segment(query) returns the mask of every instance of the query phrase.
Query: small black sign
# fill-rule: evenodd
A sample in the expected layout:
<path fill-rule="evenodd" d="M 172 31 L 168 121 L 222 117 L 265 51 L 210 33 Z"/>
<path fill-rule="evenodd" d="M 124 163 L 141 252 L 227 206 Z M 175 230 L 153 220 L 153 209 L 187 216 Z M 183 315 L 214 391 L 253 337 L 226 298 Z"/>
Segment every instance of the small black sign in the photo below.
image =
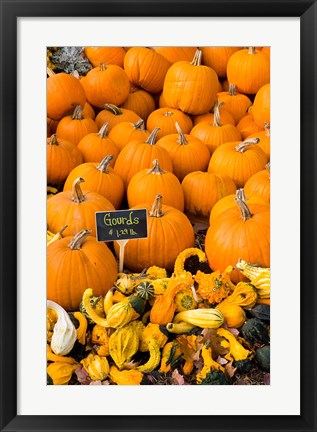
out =
<path fill-rule="evenodd" d="M 96 221 L 97 241 L 108 242 L 108 241 L 121 240 L 144 238 L 148 237 L 147 228 L 147 209 L 138 209 L 136 210 L 130 209 L 128 210 L 118 210 L 112 211 L 96 212 Z"/>

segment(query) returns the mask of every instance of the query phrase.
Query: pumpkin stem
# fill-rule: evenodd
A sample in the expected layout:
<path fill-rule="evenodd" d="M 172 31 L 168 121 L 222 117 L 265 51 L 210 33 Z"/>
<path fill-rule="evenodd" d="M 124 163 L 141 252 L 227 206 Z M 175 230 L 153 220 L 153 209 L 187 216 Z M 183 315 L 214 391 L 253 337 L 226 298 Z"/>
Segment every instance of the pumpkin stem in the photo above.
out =
<path fill-rule="evenodd" d="M 270 162 L 268 162 L 265 166 L 265 167 L 270 173 Z"/>
<path fill-rule="evenodd" d="M 194 56 L 193 60 L 192 60 L 191 64 L 195 66 L 199 66 L 201 65 L 202 57 L 202 50 L 198 49 L 197 49 Z"/>
<path fill-rule="evenodd" d="M 240 210 L 241 216 L 244 221 L 248 220 L 248 219 L 252 218 L 253 215 L 252 214 L 250 211 L 249 207 L 247 206 L 246 202 L 241 199 L 237 197 L 236 196 L 235 200 Z"/>
<path fill-rule="evenodd" d="M 155 159 L 153 162 L 153 168 L 151 168 L 148 172 L 148 174 L 163 174 L 167 172 L 165 171 L 164 170 L 160 168 L 158 159 Z"/>
<path fill-rule="evenodd" d="M 49 138 L 47 143 L 50 145 L 54 145 L 58 146 L 59 145 L 57 137 L 57 134 L 52 134 L 50 138 Z"/>
<path fill-rule="evenodd" d="M 247 199 L 246 194 L 245 196 L 245 192 L 243 188 L 239 188 L 241 189 L 237 189 L 236 194 L 236 198 L 241 200 L 245 202 Z"/>
<path fill-rule="evenodd" d="M 221 125 L 220 112 L 220 107 L 224 104 L 222 103 L 220 104 L 216 103 L 214 107 L 214 119 L 213 126 L 218 127 L 222 126 Z"/>
<path fill-rule="evenodd" d="M 47 74 L 50 78 L 51 77 L 55 75 L 55 73 L 51 68 L 47 67 L 46 70 L 47 68 Z"/>
<path fill-rule="evenodd" d="M 158 194 L 157 196 L 156 194 L 155 200 L 149 213 L 150 216 L 153 217 L 158 217 L 158 218 L 163 216 L 162 207 L 162 195 Z"/>
<path fill-rule="evenodd" d="M 185 135 L 181 129 L 177 121 L 175 124 L 175 125 L 178 135 L 179 136 L 177 142 L 178 143 L 181 145 L 185 145 L 189 143 L 188 142 L 186 139 Z"/>
<path fill-rule="evenodd" d="M 80 186 L 80 183 L 85 181 L 82 177 L 78 177 L 73 183 L 72 188 L 72 201 L 78 203 L 84 202 L 85 200 L 85 199 L 84 195 Z"/>
<path fill-rule="evenodd" d="M 258 138 L 253 138 L 251 139 L 245 140 L 235 147 L 235 150 L 241 153 L 242 153 L 251 145 L 256 144 L 260 142 L 260 139 Z"/>
<path fill-rule="evenodd" d="M 71 73 L 71 75 L 75 77 L 76 79 L 80 79 L 80 76 L 77 70 L 73 70 Z"/>
<path fill-rule="evenodd" d="M 58 232 L 59 235 L 60 233 L 60 235 L 65 231 L 68 226 L 69 225 L 65 225 L 65 226 L 61 228 Z"/>
<path fill-rule="evenodd" d="M 171 116 L 175 114 L 174 113 L 170 111 L 166 111 L 163 115 L 167 117 L 167 116 Z"/>
<path fill-rule="evenodd" d="M 101 138 L 105 138 L 106 137 L 108 132 L 109 124 L 108 122 L 105 122 L 100 129 L 97 135 Z"/>
<path fill-rule="evenodd" d="M 98 170 L 102 172 L 103 173 L 107 174 L 109 172 L 109 168 L 111 160 L 115 157 L 112 155 L 107 155 L 109 156 L 105 156 L 96 168 Z"/>
<path fill-rule="evenodd" d="M 70 243 L 69 242 L 68 247 L 72 250 L 80 250 L 83 243 L 91 232 L 93 231 L 91 230 L 82 230 L 74 236 Z"/>
<path fill-rule="evenodd" d="M 145 123 L 143 119 L 142 119 L 138 120 L 139 121 L 133 123 L 133 127 L 136 129 L 145 130 Z"/>
<path fill-rule="evenodd" d="M 122 112 L 119 107 L 118 107 L 113 104 L 110 104 L 108 103 L 104 105 L 103 108 L 111 112 L 115 115 L 122 115 Z"/>
<path fill-rule="evenodd" d="M 83 119 L 82 112 L 82 107 L 79 105 L 78 104 L 75 108 L 72 116 L 72 120 L 81 120 Z"/>
<path fill-rule="evenodd" d="M 266 134 L 266 136 L 270 136 L 270 123 L 266 122 L 264 123 L 264 127 Z"/>
<path fill-rule="evenodd" d="M 102 61 L 99 65 L 99 70 L 101 71 L 105 71 L 107 67 L 105 63 L 103 62 Z"/>
<path fill-rule="evenodd" d="M 158 132 L 161 129 L 158 127 L 154 129 L 149 136 L 145 142 L 147 144 L 151 145 L 155 145 L 156 140 L 156 136 Z"/>
<path fill-rule="evenodd" d="M 234 84 L 229 84 L 229 87 L 228 92 L 230 96 L 235 96 L 236 94 L 236 85 Z"/>
<path fill-rule="evenodd" d="M 256 54 L 256 48 L 254 47 L 249 47 L 248 52 L 248 54 L 252 54 L 252 55 Z"/>

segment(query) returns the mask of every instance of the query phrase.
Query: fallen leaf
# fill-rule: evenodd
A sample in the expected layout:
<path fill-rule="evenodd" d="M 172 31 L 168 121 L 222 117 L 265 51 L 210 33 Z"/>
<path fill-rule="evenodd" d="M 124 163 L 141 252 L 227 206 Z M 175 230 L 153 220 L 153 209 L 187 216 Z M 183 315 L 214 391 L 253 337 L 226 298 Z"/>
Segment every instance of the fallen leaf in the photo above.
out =
<path fill-rule="evenodd" d="M 224 366 L 226 375 L 229 377 L 227 378 L 232 378 L 235 373 L 237 368 L 233 367 L 232 364 L 233 362 L 232 361 L 228 363 Z"/>
<path fill-rule="evenodd" d="M 204 343 L 209 342 L 212 350 L 213 356 L 213 358 L 217 358 L 220 354 L 221 357 L 229 352 L 228 348 L 222 346 L 221 343 L 223 340 L 223 338 L 217 335 L 217 330 L 215 329 L 204 329 L 202 332 L 203 339 L 202 342 Z"/>
<path fill-rule="evenodd" d="M 228 360 L 222 357 L 218 356 L 218 359 L 217 357 L 216 362 L 220 364 L 220 365 L 224 365 L 228 363 Z"/>
<path fill-rule="evenodd" d="M 238 329 L 234 328 L 228 328 L 228 332 L 229 331 L 236 337 L 238 336 L 240 332 L 239 331 Z"/>
<path fill-rule="evenodd" d="M 77 377 L 78 382 L 81 384 L 88 384 L 92 381 L 91 380 L 89 377 L 89 375 L 83 367 L 82 366 L 77 369 L 76 369 L 75 373 Z"/>
<path fill-rule="evenodd" d="M 180 385 L 184 385 L 185 381 L 183 376 L 179 373 L 177 369 L 174 369 L 172 374 L 171 377 L 171 383 L 173 384 Z"/>

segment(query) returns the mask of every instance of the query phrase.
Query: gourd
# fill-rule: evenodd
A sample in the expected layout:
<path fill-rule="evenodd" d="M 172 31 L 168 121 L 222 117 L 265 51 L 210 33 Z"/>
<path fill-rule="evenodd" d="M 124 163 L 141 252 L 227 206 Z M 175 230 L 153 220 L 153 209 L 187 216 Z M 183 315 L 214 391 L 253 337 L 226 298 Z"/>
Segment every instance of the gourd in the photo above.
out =
<path fill-rule="evenodd" d="M 205 253 L 201 249 L 192 247 L 194 248 L 187 248 L 180 252 L 175 261 L 173 274 L 176 276 L 179 276 L 186 273 L 185 268 L 184 270 L 185 263 L 187 259 L 193 256 L 197 256 L 199 260 L 199 262 L 203 263 L 206 262 L 207 258 Z"/>
<path fill-rule="evenodd" d="M 195 282 L 198 286 L 196 292 L 199 299 L 206 300 L 211 304 L 218 303 L 229 296 L 234 287 L 230 277 L 233 270 L 233 266 L 228 266 L 222 273 L 218 270 L 209 274 L 204 273 L 199 270 L 194 277 Z"/>
<path fill-rule="evenodd" d="M 130 89 L 130 83 L 127 74 L 120 66 L 112 64 L 106 64 L 101 62 L 98 66 L 90 70 L 86 75 L 84 83 L 85 92 L 89 103 L 98 108 L 102 108 L 107 103 L 119 105 L 125 101 L 128 96 Z"/>
<path fill-rule="evenodd" d="M 77 166 L 83 162 L 83 158 L 81 152 L 76 146 L 76 145 L 68 141 L 59 139 L 55 133 L 49 138 L 47 138 L 47 182 L 53 184 L 58 184 L 63 183 L 66 179 L 69 173 Z"/>
<path fill-rule="evenodd" d="M 143 299 L 148 300 L 152 297 L 154 296 L 155 292 L 153 285 L 152 286 L 151 282 L 145 281 L 140 283 L 136 286 L 136 294 Z"/>
<path fill-rule="evenodd" d="M 203 328 L 207 328 L 216 329 L 221 326 L 224 322 L 224 318 L 220 310 L 211 308 L 201 308 L 199 309 L 182 311 L 175 315 L 173 322 L 175 323 L 184 322 Z"/>
<path fill-rule="evenodd" d="M 257 298 L 257 292 L 255 288 L 251 283 L 245 282 L 239 282 L 234 289 L 231 295 L 225 298 L 218 306 L 220 306 L 220 309 L 225 306 L 230 305 L 237 305 L 246 309 L 250 309 L 256 304 Z"/>
<path fill-rule="evenodd" d="M 191 288 L 185 288 L 177 293 L 175 297 L 174 296 L 174 301 L 176 305 L 176 312 L 180 312 L 185 310 L 189 310 L 196 309 L 197 307 L 197 302 L 195 299 Z"/>
<path fill-rule="evenodd" d="M 132 240 L 125 247 L 125 263 L 126 267 L 133 271 L 138 272 L 153 265 L 159 266 L 168 270 L 172 270 L 176 258 L 181 251 L 189 247 L 192 247 L 194 243 L 194 233 L 193 228 L 187 217 L 180 211 L 170 206 L 162 205 L 162 195 L 157 195 L 152 206 L 147 203 L 134 206 L 133 209 L 144 208 L 148 210 L 147 223 L 148 221 L 148 238 Z M 119 254 L 119 245 L 114 241 L 114 246 L 117 257 Z"/>
<path fill-rule="evenodd" d="M 73 358 L 69 356 L 57 355 L 53 353 L 51 348 L 50 345 L 47 345 L 46 356 L 47 362 L 56 362 L 65 363 L 73 365 L 77 364 L 76 360 Z"/>
<path fill-rule="evenodd" d="M 117 277 L 117 264 L 115 259 L 106 244 L 96 241 L 89 230 L 83 230 L 73 237 L 66 237 L 48 246 L 47 251 L 47 295 L 48 299 L 54 301 L 63 307 L 67 311 L 74 310 L 78 310 L 83 294 L 87 286 L 93 286 L 96 296 L 103 295 L 112 287 Z M 96 310 L 90 305 L 90 309 Z M 86 305 L 83 305 L 87 311 Z"/>
<path fill-rule="evenodd" d="M 138 352 L 139 346 L 140 336 L 144 329 L 144 324 L 140 321 L 133 321 L 122 327 L 117 329 L 114 333 L 112 333 L 109 339 L 109 352 L 117 367 L 121 370 L 126 363 L 130 362 L 133 356 Z"/>
<path fill-rule="evenodd" d="M 87 192 L 84 194 L 79 184 L 86 181 L 83 177 L 77 177 L 72 184 L 72 190 L 66 190 L 57 194 L 48 200 L 47 207 L 47 221 L 48 229 L 53 232 L 57 232 L 61 226 L 68 225 L 64 232 L 64 236 L 74 235 L 80 231 L 86 229 L 90 229 L 94 237 L 96 235 L 95 214 L 98 211 L 114 210 L 115 209 L 113 205 L 108 199 L 96 192 Z"/>
<path fill-rule="evenodd" d="M 140 88 L 134 87 L 136 86 L 131 85 L 130 93 L 125 101 L 121 106 L 121 108 L 130 110 L 138 115 L 142 119 L 146 122 L 149 115 L 154 111 L 156 106 L 154 98 L 151 93 L 147 92 L 147 91 Z"/>
<path fill-rule="evenodd" d="M 105 327 L 98 325 L 100 324 L 95 324 L 91 332 L 91 342 L 96 350 L 98 355 L 101 355 L 100 350 L 101 346 L 102 348 L 102 354 L 106 356 L 109 355 L 109 336 Z"/>
<path fill-rule="evenodd" d="M 69 382 L 74 372 L 78 369 L 79 365 L 77 363 L 75 364 L 68 364 L 64 362 L 52 362 L 54 363 L 50 363 L 47 367 L 47 374 L 53 385 L 67 385 Z"/>
<path fill-rule="evenodd" d="M 241 327 L 244 323 L 246 319 L 246 315 L 242 307 L 237 304 L 231 303 L 226 303 L 224 304 L 220 303 L 215 307 L 221 311 L 224 317 L 226 323 L 228 327 L 232 327 L 237 328 Z"/>
<path fill-rule="evenodd" d="M 224 372 L 224 368 L 212 358 L 212 351 L 210 347 L 205 344 L 204 344 L 201 351 L 201 355 L 203 360 L 203 366 L 201 370 L 196 376 L 196 380 L 197 384 L 202 384 L 204 379 L 206 379 L 207 375 L 214 371 L 219 371 Z"/>
<path fill-rule="evenodd" d="M 105 314 L 103 304 L 103 300 L 102 296 L 98 296 L 98 297 L 93 296 L 91 297 L 90 298 L 90 303 L 96 314 L 104 318 Z M 79 305 L 79 309 L 87 319 L 89 324 L 95 323 L 89 318 L 89 316 L 86 310 L 83 305 L 82 300 Z"/>
<path fill-rule="evenodd" d="M 173 164 L 173 172 L 181 182 L 187 174 L 193 171 L 205 171 L 208 165 L 210 154 L 207 146 L 197 138 L 189 134 L 185 134 L 177 122 L 175 124 L 178 133 L 169 134 L 161 138 L 157 141 L 157 146 L 158 146 L 168 152 Z"/>
<path fill-rule="evenodd" d="M 157 343 L 158 343 L 160 348 L 164 347 L 168 340 L 168 333 L 164 327 L 158 324 L 153 323 L 149 322 L 151 323 L 148 323 L 144 330 L 141 334 L 140 336 L 140 340 L 139 351 L 144 352 L 149 350 L 148 343 L 149 339 L 155 339 Z"/>
<path fill-rule="evenodd" d="M 57 316 L 57 321 L 54 326 L 52 335 L 51 340 L 51 348 L 54 354 L 59 355 L 67 355 L 72 349 L 77 339 L 77 332 L 69 316 L 62 306 L 51 300 L 47 300 L 47 308 L 51 309 L 56 312 Z"/>
<path fill-rule="evenodd" d="M 197 49 L 192 62 L 186 61 L 175 62 L 168 70 L 165 77 L 163 89 L 163 97 L 169 107 L 176 108 L 186 113 L 195 115 L 205 113 L 211 110 L 215 100 L 218 88 L 218 78 L 216 72 L 211 68 L 201 64 L 202 58 L 202 51 Z"/>
<path fill-rule="evenodd" d="M 270 321 L 270 305 L 262 304 L 258 304 L 255 306 L 249 311 L 252 316 L 259 319 L 263 321 Z"/>
<path fill-rule="evenodd" d="M 179 346 L 178 342 L 175 340 L 168 342 L 164 347 L 162 351 L 160 369 L 159 367 L 159 372 L 163 373 L 167 373 L 180 361 L 182 357 L 182 353 Z"/>
<path fill-rule="evenodd" d="M 89 192 L 95 192 L 103 196 L 113 204 L 114 208 L 119 209 L 124 195 L 124 185 L 120 176 L 112 169 L 110 165 L 114 155 L 106 155 L 99 164 L 90 162 L 81 164 L 79 165 L 69 173 L 64 185 L 63 191 L 72 190 L 72 186 L 75 180 L 80 177 L 85 179 L 82 189 L 84 193 Z"/>
<path fill-rule="evenodd" d="M 264 322 L 257 318 L 249 318 L 244 324 L 241 329 L 241 333 L 244 338 L 253 345 L 254 344 L 264 344 L 268 343 L 269 339 L 268 330 L 267 326 Z"/>
<path fill-rule="evenodd" d="M 81 363 L 89 375 L 89 377 L 93 380 L 98 380 L 102 381 L 106 379 L 109 373 L 109 369 L 110 369 L 108 361 L 106 357 L 105 356 L 101 356 L 91 353 L 85 358 L 85 359 L 81 360 Z"/>
<path fill-rule="evenodd" d="M 214 370 L 214 371 L 207 373 L 205 378 L 199 383 L 202 385 L 229 385 L 230 383 L 224 372 L 220 370 Z"/>
<path fill-rule="evenodd" d="M 79 325 L 77 328 L 77 338 L 78 342 L 82 345 L 85 345 L 86 343 L 86 335 L 88 326 L 88 322 L 84 314 L 79 311 L 75 311 L 73 315 L 76 320 L 78 321 Z"/>
<path fill-rule="evenodd" d="M 113 365 L 110 368 L 109 376 L 111 381 L 118 385 L 140 385 L 143 378 L 143 373 L 137 370 L 131 369 L 133 370 L 121 370 L 121 371 Z"/>
<path fill-rule="evenodd" d="M 164 107 L 153 111 L 149 116 L 147 120 L 147 129 L 152 132 L 155 128 L 159 127 L 160 129 L 157 134 L 157 140 L 164 136 L 177 133 L 177 130 L 175 124 L 178 123 L 184 134 L 188 134 L 191 130 L 193 126 L 191 118 L 186 114 L 180 110 L 168 107 Z"/>
<path fill-rule="evenodd" d="M 138 372 L 152 372 L 160 363 L 161 356 L 160 347 L 159 343 L 154 339 L 152 338 L 148 340 L 148 347 L 150 355 L 149 360 L 144 364 L 137 367 Z"/>
<path fill-rule="evenodd" d="M 123 122 L 119 123 L 113 127 L 109 133 L 109 137 L 116 145 L 120 151 L 130 142 L 135 140 L 146 141 L 150 134 L 149 130 L 146 130 L 144 124 L 144 120 L 141 119 L 135 122 Z"/>
<path fill-rule="evenodd" d="M 116 105 L 107 103 L 103 107 L 103 108 L 97 115 L 95 119 L 96 124 L 99 129 L 106 123 L 108 123 L 108 129 L 110 132 L 112 128 L 119 123 L 128 121 L 129 122 L 136 122 L 140 120 L 140 116 L 135 112 L 125 108 L 117 107 Z"/>
<path fill-rule="evenodd" d="M 217 95 L 219 105 L 222 101 L 224 103 L 223 107 L 231 113 L 233 117 L 236 125 L 241 119 L 245 116 L 249 108 L 252 104 L 251 100 L 247 95 L 240 93 L 236 91 L 236 86 L 232 81 L 229 85 L 228 91 L 220 92 Z"/>
<path fill-rule="evenodd" d="M 83 156 L 83 161 L 86 163 L 90 162 L 93 163 L 101 162 L 105 157 L 111 154 L 113 158 L 110 162 L 110 166 L 113 167 L 116 159 L 120 151 L 116 144 L 112 141 L 108 135 L 109 125 L 106 121 L 100 128 L 99 132 L 95 133 L 90 133 L 85 136 L 80 140 L 78 144 L 78 148 L 81 152 Z"/>
<path fill-rule="evenodd" d="M 255 361 L 259 366 L 261 369 L 267 372 L 271 371 L 270 370 L 270 346 L 268 345 L 264 345 L 266 346 L 261 347 L 256 350 L 255 357 Z"/>
<path fill-rule="evenodd" d="M 242 345 L 230 331 L 224 328 L 218 328 L 217 331 L 217 335 L 225 339 L 221 342 L 221 346 L 226 347 L 224 348 L 229 348 L 229 352 L 225 356 L 226 360 L 237 362 L 241 362 L 239 366 L 242 366 L 244 361 L 249 361 L 252 356 L 252 352 L 243 347 Z"/>
<path fill-rule="evenodd" d="M 239 258 L 236 268 L 243 274 L 248 278 L 249 278 L 252 284 L 256 288 L 257 294 L 259 299 L 270 299 L 270 268 L 265 268 L 253 265 Z"/>
<path fill-rule="evenodd" d="M 169 333 L 178 334 L 182 334 L 189 333 L 195 326 L 191 324 L 185 322 L 181 322 L 179 323 L 168 323 L 166 326 L 166 328 Z"/>

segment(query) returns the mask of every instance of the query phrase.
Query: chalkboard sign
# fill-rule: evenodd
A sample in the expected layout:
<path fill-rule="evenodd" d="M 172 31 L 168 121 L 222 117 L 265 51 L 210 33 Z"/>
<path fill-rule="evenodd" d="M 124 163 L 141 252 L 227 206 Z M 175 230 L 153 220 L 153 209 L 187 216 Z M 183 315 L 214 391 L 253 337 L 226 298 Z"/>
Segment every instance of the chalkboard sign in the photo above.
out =
<path fill-rule="evenodd" d="M 147 209 L 138 209 L 136 210 L 130 209 L 128 210 L 121 210 L 98 212 L 95 213 L 96 217 L 96 223 L 97 241 L 104 242 L 143 238 L 147 237 Z"/>

